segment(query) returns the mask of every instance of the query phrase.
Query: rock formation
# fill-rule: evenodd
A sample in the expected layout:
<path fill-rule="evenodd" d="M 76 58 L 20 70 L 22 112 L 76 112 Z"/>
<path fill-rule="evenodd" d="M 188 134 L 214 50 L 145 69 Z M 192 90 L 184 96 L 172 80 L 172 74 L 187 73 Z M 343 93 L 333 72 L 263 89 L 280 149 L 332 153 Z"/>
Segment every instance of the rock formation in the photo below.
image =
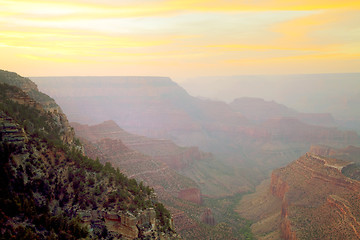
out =
<path fill-rule="evenodd" d="M 215 225 L 215 221 L 214 217 L 210 208 L 207 208 L 204 212 L 202 216 L 201 217 L 202 222 L 209 225 Z"/>
<path fill-rule="evenodd" d="M 56 239 L 135 239 L 139 238 L 172 239 L 179 239 L 171 224 L 171 216 L 166 208 L 155 197 L 151 188 L 128 178 L 110 165 L 104 165 L 83 155 L 80 144 L 72 141 L 74 131 L 69 132 L 72 139 L 68 138 L 66 130 L 70 126 L 66 118 L 59 114 L 56 110 L 52 112 L 20 88 L 3 83 L 11 82 L 16 84 L 30 81 L 12 73 L 0 71 L 0 144 L 1 166 L 0 170 L 1 182 L 0 215 L 1 222 L 0 239 L 45 239 L 49 238 Z M 24 90 L 32 89 L 33 84 L 25 85 Z M 33 93 L 40 97 L 41 93 Z"/>
<path fill-rule="evenodd" d="M 241 204 L 239 210 L 242 215 L 253 219 L 258 222 L 252 227 L 255 233 L 265 235 L 260 239 L 269 239 L 276 234 L 280 235 L 285 239 L 328 239 L 330 235 L 334 239 L 356 239 L 360 238 L 360 214 L 360 182 L 347 177 L 342 173 L 342 169 L 352 163 L 342 160 L 308 153 L 287 166 L 273 171 L 271 178 L 271 183 L 267 185 L 269 190 L 256 193 L 257 197 L 244 199 Z M 271 212 L 267 214 L 255 216 L 251 216 L 251 211 L 256 212 L 256 206 L 251 206 L 251 202 L 257 201 L 260 197 L 264 199 L 258 208 L 272 208 Z M 268 225 L 271 218 L 277 219 L 272 226 Z M 328 153 L 332 152 L 322 147 L 323 153 Z M 272 201 L 277 202 L 273 207 L 268 204 Z M 247 205 L 250 209 L 244 209 Z M 317 148 L 316 152 L 321 151 Z M 315 151 L 314 147 L 311 151 Z"/>
<path fill-rule="evenodd" d="M 17 93 L 9 98 L 12 100 L 19 103 L 34 107 L 38 110 L 49 113 L 57 124 L 60 129 L 61 140 L 69 144 L 73 144 L 74 136 L 75 134 L 67 119 L 67 117 L 62 110 L 52 98 L 45 94 L 39 91 L 37 85 L 29 79 L 22 77 L 15 73 L 2 70 L 0 70 L 0 83 L 4 83 L 8 85 L 17 87 L 24 92 L 14 91 Z"/>

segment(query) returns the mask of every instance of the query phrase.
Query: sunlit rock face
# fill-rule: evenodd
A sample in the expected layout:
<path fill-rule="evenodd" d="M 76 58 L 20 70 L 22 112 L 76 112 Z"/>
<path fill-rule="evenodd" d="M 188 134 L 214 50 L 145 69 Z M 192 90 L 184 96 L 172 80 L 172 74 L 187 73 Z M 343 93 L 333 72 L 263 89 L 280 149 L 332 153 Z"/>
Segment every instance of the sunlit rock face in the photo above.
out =
<path fill-rule="evenodd" d="M 307 153 L 287 166 L 273 171 L 271 177 L 271 181 L 264 190 L 257 192 L 252 199 L 247 199 L 243 200 L 242 205 L 239 209 L 240 213 L 258 221 L 253 227 L 253 231 L 259 234 L 270 236 L 274 235 L 281 236 L 285 239 L 328 239 L 330 235 L 335 239 L 353 239 L 358 239 L 360 227 L 359 223 L 360 203 L 360 182 L 348 176 L 344 171 L 347 167 L 353 165 L 353 162 L 343 160 L 339 158 L 327 157 L 330 155 L 339 157 L 345 155 L 349 159 L 358 155 L 360 148 L 350 147 L 343 149 L 336 149 L 324 146 L 312 146 L 311 152 Z M 250 205 L 262 199 L 258 206 Z M 255 216 L 259 209 L 262 209 L 262 213 Z M 249 207 L 246 211 L 245 206 Z"/>
<path fill-rule="evenodd" d="M 202 222 L 209 225 L 215 225 L 215 220 L 213 215 L 211 209 L 207 208 L 204 212 L 201 218 Z"/>

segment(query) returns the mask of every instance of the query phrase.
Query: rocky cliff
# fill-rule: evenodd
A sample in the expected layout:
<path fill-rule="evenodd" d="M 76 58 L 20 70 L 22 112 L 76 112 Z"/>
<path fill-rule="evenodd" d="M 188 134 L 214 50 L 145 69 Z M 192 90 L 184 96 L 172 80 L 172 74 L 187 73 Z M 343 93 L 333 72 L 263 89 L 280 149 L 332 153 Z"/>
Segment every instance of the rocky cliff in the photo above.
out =
<path fill-rule="evenodd" d="M 130 239 L 152 237 L 159 239 L 180 239 L 173 231 L 170 213 L 158 202 L 151 188 L 128 178 L 110 165 L 104 165 L 83 155 L 81 146 L 67 138 L 65 132 L 69 125 L 66 119 L 61 117 L 57 111 L 52 112 L 42 104 L 38 102 L 26 92 L 15 86 L 11 86 L 1 82 L 18 83 L 17 78 L 13 79 L 14 74 L 10 74 L 11 79 L 6 75 L 1 75 L 0 92 L 0 193 L 0 220 L 1 224 L 0 239 L 83 239 L 88 237 L 94 239 L 116 239 L 123 238 Z M 24 90 L 32 88 L 33 84 L 25 85 Z M 108 216 L 118 216 L 118 221 Z"/>
<path fill-rule="evenodd" d="M 102 124 L 93 126 L 89 126 L 72 123 L 75 129 L 76 133 L 82 136 L 81 141 L 84 146 L 86 154 L 94 158 L 99 158 L 100 162 L 104 163 L 109 162 L 116 167 L 119 167 L 123 173 L 153 187 L 158 198 L 167 205 L 174 216 L 173 220 L 176 231 L 182 235 L 185 239 L 192 238 L 195 233 L 199 235 L 199 239 L 205 238 L 205 236 L 201 236 L 201 232 L 206 231 L 199 226 L 197 220 L 205 207 L 199 205 L 195 207 L 193 203 L 201 204 L 201 192 L 195 182 L 188 178 L 178 174 L 164 162 L 158 160 L 158 158 L 151 157 L 131 148 L 135 145 L 142 146 L 141 149 L 148 148 L 151 146 L 155 148 L 150 151 L 159 152 L 166 147 L 168 141 L 154 140 L 128 133 L 120 128 L 113 121 L 108 121 Z M 192 215 L 185 213 L 191 209 Z M 127 145 L 123 142 L 120 138 L 124 139 Z M 151 144 L 153 140 L 156 144 Z M 197 195 L 192 194 L 195 191 Z M 173 143 L 169 145 L 173 147 Z"/>
<path fill-rule="evenodd" d="M 323 145 L 312 145 L 309 152 L 319 155 L 346 160 L 356 163 L 360 163 L 360 149 L 359 147 L 351 146 L 341 149 L 342 148 L 336 148 Z"/>
<path fill-rule="evenodd" d="M 277 232 L 285 239 L 329 239 L 330 235 L 334 239 L 354 239 L 359 239 L 360 223 L 360 197 L 359 193 L 360 189 L 360 182 L 347 177 L 342 173 L 342 169 L 351 164 L 351 162 L 314 154 L 309 152 L 287 166 L 273 171 L 268 189 L 260 193 L 256 193 L 257 197 L 261 196 L 265 199 L 271 199 L 273 196 L 280 206 L 273 208 L 272 214 L 253 216 L 257 223 L 253 230 L 267 233 L 261 238 L 266 239 L 271 239 L 271 235 Z M 249 206 L 250 202 L 256 201 L 256 197 L 242 200 L 243 207 L 240 206 L 239 210 L 241 214 L 251 216 L 251 210 L 246 210 L 242 208 L 245 206 Z M 275 214 L 279 214 L 279 221 L 275 221 L 272 227 L 266 225 L 268 220 Z M 265 207 L 270 208 L 266 200 L 260 204 L 258 208 Z M 321 148 L 321 153 L 332 153 L 323 147 Z M 319 154 L 320 150 L 318 147 L 316 151 Z M 311 151 L 315 151 L 314 146 Z M 278 230 L 274 230 L 275 226 Z"/>
<path fill-rule="evenodd" d="M 51 115 L 53 119 L 57 124 L 59 128 L 59 134 L 62 140 L 68 144 L 73 144 L 75 134 L 67 119 L 67 117 L 53 99 L 47 95 L 39 91 L 37 85 L 29 79 L 22 77 L 16 73 L 0 70 L 0 83 L 4 83 L 13 86 L 17 87 L 22 90 L 25 94 L 16 95 L 11 97 L 12 100 L 17 102 L 21 104 L 25 104 L 31 106 L 33 106 L 39 110 L 47 113 Z"/>
<path fill-rule="evenodd" d="M 215 225 L 215 220 L 213 215 L 211 209 L 207 208 L 209 209 L 206 209 L 201 218 L 202 222 L 209 225 L 213 225 L 211 226 Z"/>

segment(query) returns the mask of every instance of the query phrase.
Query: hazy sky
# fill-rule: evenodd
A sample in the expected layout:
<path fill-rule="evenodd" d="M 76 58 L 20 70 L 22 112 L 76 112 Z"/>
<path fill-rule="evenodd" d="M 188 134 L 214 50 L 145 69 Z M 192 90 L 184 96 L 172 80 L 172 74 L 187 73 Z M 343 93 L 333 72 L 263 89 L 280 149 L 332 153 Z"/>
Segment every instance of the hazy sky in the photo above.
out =
<path fill-rule="evenodd" d="M 189 77 L 211 75 L 268 74 L 358 72 L 360 64 L 360 1 L 307 0 L 297 1 L 275 0 L 271 1 L 253 0 L 81 0 L 54 0 L 50 1 L 32 0 L 0 0 L 0 68 L 16 72 L 25 76 L 98 75 L 147 75 L 168 76 L 178 81 Z"/>

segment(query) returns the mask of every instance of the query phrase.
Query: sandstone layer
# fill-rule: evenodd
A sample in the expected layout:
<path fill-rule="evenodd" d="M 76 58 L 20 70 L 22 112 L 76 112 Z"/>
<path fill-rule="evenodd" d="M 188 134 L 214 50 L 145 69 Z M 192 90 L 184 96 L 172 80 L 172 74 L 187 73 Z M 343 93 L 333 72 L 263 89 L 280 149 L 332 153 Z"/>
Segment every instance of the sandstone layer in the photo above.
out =
<path fill-rule="evenodd" d="M 309 152 L 287 166 L 273 171 L 271 178 L 271 182 L 264 185 L 263 189 L 259 189 L 256 193 L 242 200 L 239 209 L 240 214 L 255 221 L 253 228 L 254 233 L 258 235 L 260 239 L 276 239 L 276 236 L 280 236 L 285 239 L 331 239 L 360 239 L 360 182 L 347 177 L 342 173 L 342 169 L 352 163 L 351 162 L 314 154 Z M 312 151 L 327 153 L 332 152 L 327 149 L 312 148 Z M 345 153 L 346 149 L 339 151 Z M 351 151 L 346 153 L 351 156 Z M 351 148 L 354 153 L 354 147 Z M 335 154 L 335 150 L 331 153 Z"/>

